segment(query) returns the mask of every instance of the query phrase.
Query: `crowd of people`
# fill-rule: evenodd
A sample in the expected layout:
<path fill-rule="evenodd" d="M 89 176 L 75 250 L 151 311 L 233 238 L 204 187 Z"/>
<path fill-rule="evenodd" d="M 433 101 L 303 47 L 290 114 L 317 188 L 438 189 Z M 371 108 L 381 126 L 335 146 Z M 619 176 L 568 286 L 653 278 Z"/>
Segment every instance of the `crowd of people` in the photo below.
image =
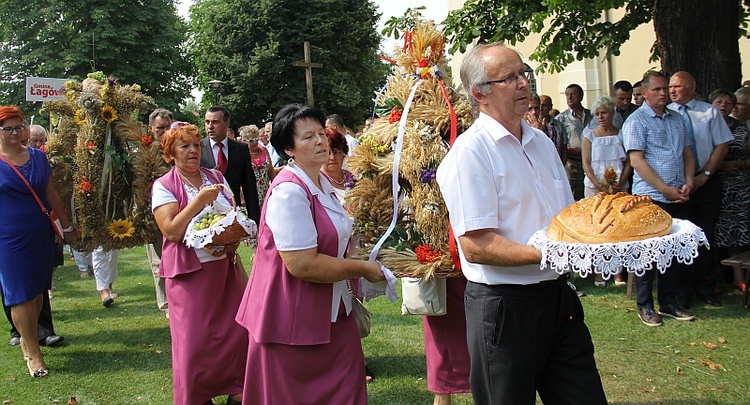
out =
<path fill-rule="evenodd" d="M 582 106 L 583 90 L 578 84 L 570 84 L 565 92 L 568 109 L 553 118 L 543 113 L 545 96 L 531 95 L 525 119 L 529 125 L 544 132 L 558 148 L 575 200 L 603 192 L 611 194 L 623 191 L 638 195 L 647 195 L 675 218 L 690 220 L 703 229 L 711 246 L 719 247 L 711 250 L 702 245 L 695 261 L 690 267 L 676 263 L 664 274 L 649 272 L 635 279 L 639 315 L 643 323 L 650 326 L 662 325 L 661 315 L 690 321 L 695 318 L 688 310 L 696 299 L 712 306 L 721 306 L 719 280 L 724 279 L 742 291 L 746 290 L 744 270 L 735 267 L 728 277 L 719 264 L 720 260 L 747 251 L 749 246 L 748 195 L 750 188 L 746 161 L 748 157 L 747 122 L 750 112 L 746 104 L 750 91 L 746 86 L 734 91 L 715 89 L 704 102 L 697 96 L 695 79 L 689 72 L 679 71 L 668 77 L 658 72 L 649 72 L 634 85 L 625 80 L 614 83 L 609 96 L 596 97 L 589 110 Z M 660 307 L 655 311 L 651 290 L 654 276 L 659 279 L 657 295 Z M 603 288 L 607 282 L 597 275 L 593 284 Z M 625 285 L 624 279 L 621 273 L 614 278 L 617 285 Z"/>
<path fill-rule="evenodd" d="M 705 102 L 698 99 L 695 78 L 684 70 L 668 76 L 651 70 L 636 84 L 618 80 L 608 95 L 597 97 L 588 109 L 583 106 L 584 89 L 575 83 L 565 88 L 566 109 L 555 115 L 551 96 L 531 93 L 521 57 L 513 50 L 499 43 L 474 46 L 464 57 L 460 72 L 463 89 L 478 115 L 473 125 L 459 137 L 437 169 L 436 179 L 444 197 L 459 250 L 463 278 L 448 281 L 448 316 L 423 318 L 428 389 L 435 394 L 435 405 L 451 404 L 451 394 L 471 392 L 476 403 L 534 404 L 537 393 L 545 403 L 607 403 L 580 301 L 567 276 L 539 268 L 541 253 L 526 243 L 533 232 L 548 225 L 554 215 L 575 200 L 602 192 L 646 195 L 674 217 L 691 220 L 703 229 L 711 245 L 732 256 L 750 247 L 750 191 L 748 131 L 750 88 L 713 91 Z M 170 111 L 158 108 L 149 115 L 148 126 L 170 170 L 152 185 L 152 212 L 162 236 L 146 247 L 154 282 L 157 308 L 170 320 L 174 403 L 208 405 L 215 396 L 228 395 L 226 404 L 301 403 L 367 403 L 368 372 L 352 308 L 357 293 L 350 280 L 383 281 L 386 275 L 379 262 L 349 259 L 357 242 L 345 197 L 358 179 L 345 165 L 359 142 L 337 113 L 327 116 L 314 107 L 292 104 L 281 109 L 271 122 L 231 129 L 231 113 L 222 106 L 211 107 L 204 114 L 204 139 L 198 126 L 174 120 Z M 54 332 L 49 301 L 53 268 L 62 264 L 62 243 L 73 244 L 76 230 L 64 211 L 44 149 L 45 129 L 27 124 L 17 106 L 0 107 L 0 203 L 16 214 L 0 216 L 0 281 L 6 313 L 12 326 L 10 345 L 19 345 L 30 375 L 41 379 L 49 374 L 39 347 L 64 340 Z M 663 325 L 662 316 L 688 321 L 696 318 L 688 311 L 696 298 L 720 307 L 718 252 L 701 249 L 693 265 L 673 263 L 665 273 L 650 271 L 635 277 L 638 317 L 647 326 Z M 191 220 L 214 200 L 226 205 L 243 205 L 260 230 L 249 280 L 237 257 L 238 243 L 195 250 L 182 243 Z M 89 252 L 72 251 L 83 279 L 93 273 L 103 306 L 114 305 L 118 252 L 99 249 Z M 57 241 L 47 213 L 56 211 L 64 232 Z M 734 268 L 731 283 L 746 290 L 743 270 Z M 658 309 L 651 288 L 656 278 Z M 598 276 L 594 285 L 604 287 L 607 281 Z M 28 219 L 22 225 L 12 219 L 18 215 Z M 614 283 L 626 283 L 620 273 Z M 19 264 L 17 256 L 31 258 Z"/>

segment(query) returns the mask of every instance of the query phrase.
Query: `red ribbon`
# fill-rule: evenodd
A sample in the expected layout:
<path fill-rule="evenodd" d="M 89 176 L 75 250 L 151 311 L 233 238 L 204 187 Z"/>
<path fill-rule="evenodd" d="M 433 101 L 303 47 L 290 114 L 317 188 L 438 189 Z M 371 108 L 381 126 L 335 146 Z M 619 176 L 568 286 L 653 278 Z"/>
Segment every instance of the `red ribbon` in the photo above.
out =
<path fill-rule="evenodd" d="M 448 96 L 447 91 L 441 79 L 436 77 L 436 80 L 440 87 L 444 98 L 448 106 L 450 112 L 451 118 L 450 134 L 449 145 L 452 147 L 457 137 L 457 117 L 451 102 Z M 457 250 L 455 236 L 449 221 L 448 226 L 449 249 L 455 269 L 461 270 L 461 266 L 459 256 Z"/>

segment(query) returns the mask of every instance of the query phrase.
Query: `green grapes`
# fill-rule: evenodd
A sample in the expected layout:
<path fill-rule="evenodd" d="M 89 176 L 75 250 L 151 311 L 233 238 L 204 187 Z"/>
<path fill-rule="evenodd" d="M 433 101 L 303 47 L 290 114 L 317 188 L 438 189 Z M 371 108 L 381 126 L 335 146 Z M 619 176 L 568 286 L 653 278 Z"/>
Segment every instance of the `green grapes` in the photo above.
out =
<path fill-rule="evenodd" d="M 198 231 L 210 228 L 212 226 L 227 216 L 223 213 L 216 213 L 212 214 L 210 213 L 201 218 L 193 227 L 194 230 Z"/>

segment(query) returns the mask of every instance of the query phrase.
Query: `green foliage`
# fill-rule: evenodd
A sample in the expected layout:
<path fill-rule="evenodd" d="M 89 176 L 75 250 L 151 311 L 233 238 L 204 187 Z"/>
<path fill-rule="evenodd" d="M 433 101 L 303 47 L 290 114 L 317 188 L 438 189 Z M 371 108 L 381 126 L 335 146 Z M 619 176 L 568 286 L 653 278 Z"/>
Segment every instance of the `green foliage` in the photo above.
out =
<path fill-rule="evenodd" d="M 395 248 L 396 251 L 403 251 L 407 249 L 414 251 L 422 242 L 422 237 L 414 228 L 414 222 L 410 222 L 406 224 L 406 228 L 397 225 L 383 244 L 383 247 L 390 247 Z"/>
<path fill-rule="evenodd" d="M 451 11 L 444 23 L 446 36 L 451 45 L 450 52 L 463 51 L 475 40 L 486 42 L 505 41 L 513 45 L 525 40 L 530 33 L 543 33 L 538 45 L 530 59 L 540 62 L 539 71 L 560 72 L 573 61 L 596 56 L 603 53 L 605 57 L 620 55 L 620 46 L 629 39 L 631 31 L 642 24 L 651 21 L 655 4 L 654 0 L 532 0 L 506 0 L 502 1 L 488 0 L 468 0 L 462 9 Z M 627 11 L 620 21 L 601 21 L 604 10 L 623 8 Z"/>
<path fill-rule="evenodd" d="M 386 37 L 390 36 L 396 39 L 400 39 L 402 31 L 414 30 L 416 26 L 416 18 L 423 18 L 421 11 L 427 8 L 423 6 L 412 9 L 408 7 L 401 17 L 392 16 L 384 25 L 384 28 L 381 33 Z"/>
<path fill-rule="evenodd" d="M 105 71 L 122 82 L 140 84 L 144 93 L 153 97 L 159 106 L 173 110 L 188 96 L 191 88 L 192 67 L 185 54 L 186 24 L 177 14 L 174 0 L 142 0 L 135 2 L 88 0 L 67 1 L 59 0 L 28 0 L 22 1 L 0 0 L 0 15 L 4 16 L 0 28 L 0 104 L 20 104 L 28 111 L 35 106 L 31 103 L 24 103 L 25 77 L 52 77 L 82 80 L 93 70 Z"/>
<path fill-rule="evenodd" d="M 380 38 L 375 29 L 379 16 L 373 4 L 366 0 L 273 0 L 255 1 L 233 0 L 198 0 L 191 8 L 190 30 L 192 37 L 189 49 L 197 67 L 197 82 L 204 90 L 208 89 L 207 81 L 217 79 L 224 83 L 219 101 L 232 112 L 232 127 L 251 123 L 259 124 L 272 119 L 274 114 L 287 103 L 306 102 L 305 69 L 293 66 L 293 62 L 304 60 L 303 42 L 310 41 L 312 62 L 324 64 L 322 68 L 313 68 L 313 86 L 315 106 L 327 113 L 339 113 L 350 127 L 360 124 L 372 106 L 373 91 L 385 80 L 389 70 L 379 59 L 377 54 Z M 207 97 L 203 104 L 212 103 L 213 99 Z"/>

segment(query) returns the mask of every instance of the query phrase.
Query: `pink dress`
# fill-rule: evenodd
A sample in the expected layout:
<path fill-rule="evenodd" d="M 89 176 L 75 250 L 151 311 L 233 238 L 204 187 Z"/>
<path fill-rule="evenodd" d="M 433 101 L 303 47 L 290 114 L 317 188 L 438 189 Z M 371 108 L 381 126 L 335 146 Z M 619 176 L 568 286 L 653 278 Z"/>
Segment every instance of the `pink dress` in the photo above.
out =
<path fill-rule="evenodd" d="M 172 342 L 172 355 L 174 404 L 202 405 L 215 396 L 242 393 L 247 345 L 247 335 L 245 330 L 235 322 L 234 315 L 242 297 L 242 287 L 236 270 L 228 257 L 217 261 L 200 263 L 193 249 L 189 249 L 182 243 L 171 242 L 164 238 L 160 270 L 160 276 L 165 278 L 165 289 L 169 303 L 170 315 L 169 323 Z M 157 180 L 175 196 L 182 210 L 187 204 L 188 198 L 176 169 Z M 207 177 L 223 183 L 223 178 L 216 179 L 211 174 Z"/>
<path fill-rule="evenodd" d="M 424 316 L 423 321 L 425 349 L 427 368 L 427 386 L 429 391 L 438 394 L 447 394 L 466 393 L 470 392 L 469 380 L 470 362 L 466 334 L 466 322 L 464 308 L 464 294 L 466 286 L 466 278 L 447 278 L 447 314 L 442 316 Z"/>
<path fill-rule="evenodd" d="M 307 282 L 293 276 L 287 270 L 276 249 L 273 235 L 265 220 L 267 206 L 263 206 L 259 227 L 258 244 L 251 274 L 236 320 L 249 331 L 249 341 L 243 398 L 243 404 L 261 405 L 266 404 L 367 404 L 363 354 L 359 334 L 353 314 L 346 315 L 343 303 L 339 308 L 337 322 L 331 322 L 332 284 Z M 310 203 L 310 212 L 299 215 L 312 215 L 317 232 L 318 252 L 337 257 L 339 248 L 337 232 L 319 199 L 313 196 L 303 181 L 289 170 L 282 170 L 273 181 L 269 196 L 274 192 L 274 187 L 283 182 L 292 182 L 303 188 Z"/>

